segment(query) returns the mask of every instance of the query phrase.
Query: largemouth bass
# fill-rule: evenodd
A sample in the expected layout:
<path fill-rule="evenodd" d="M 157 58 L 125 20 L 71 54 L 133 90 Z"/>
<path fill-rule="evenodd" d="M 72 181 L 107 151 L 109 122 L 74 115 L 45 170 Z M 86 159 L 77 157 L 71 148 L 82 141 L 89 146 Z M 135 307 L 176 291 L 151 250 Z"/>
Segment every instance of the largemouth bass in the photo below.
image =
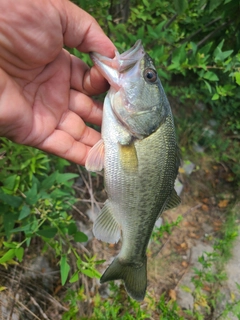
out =
<path fill-rule="evenodd" d="M 144 299 L 147 285 L 147 262 L 146 251 L 153 228 L 156 221 L 163 211 L 176 206 L 180 203 L 180 199 L 176 193 L 174 187 L 179 165 L 179 155 L 176 139 L 173 118 L 170 106 L 152 60 L 145 51 L 139 39 L 131 49 L 122 54 L 116 53 L 114 60 L 93 52 L 92 59 L 99 70 L 110 83 L 110 88 L 104 102 L 102 129 L 102 139 L 90 150 L 86 163 L 86 168 L 90 171 L 101 171 L 104 167 L 105 187 L 108 195 L 108 199 L 93 226 L 93 232 L 96 238 L 109 243 L 116 243 L 122 235 L 122 246 L 119 254 L 105 271 L 100 280 L 101 283 L 112 280 L 122 279 L 129 295 L 134 299 L 140 301 Z"/>

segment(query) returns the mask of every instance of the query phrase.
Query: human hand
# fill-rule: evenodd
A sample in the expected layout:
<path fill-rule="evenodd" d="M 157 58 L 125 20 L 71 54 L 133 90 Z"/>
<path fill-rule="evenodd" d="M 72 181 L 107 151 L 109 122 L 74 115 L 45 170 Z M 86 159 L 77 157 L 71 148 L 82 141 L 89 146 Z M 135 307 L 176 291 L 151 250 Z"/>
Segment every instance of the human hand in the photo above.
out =
<path fill-rule="evenodd" d="M 75 47 L 82 52 L 88 52 L 95 51 L 110 57 L 114 56 L 114 46 L 104 33 L 97 23 L 92 17 L 69 1 L 65 0 L 22 0 L 17 2 L 13 0 L 0 1 L 0 136 L 4 136 L 18 143 L 35 147 L 83 165 L 89 150 L 100 138 L 100 133 L 85 125 L 85 121 L 100 125 L 102 114 L 102 105 L 92 100 L 89 96 L 98 94 L 107 90 L 108 84 L 95 67 L 90 68 L 79 59 L 71 55 L 62 46 Z"/>

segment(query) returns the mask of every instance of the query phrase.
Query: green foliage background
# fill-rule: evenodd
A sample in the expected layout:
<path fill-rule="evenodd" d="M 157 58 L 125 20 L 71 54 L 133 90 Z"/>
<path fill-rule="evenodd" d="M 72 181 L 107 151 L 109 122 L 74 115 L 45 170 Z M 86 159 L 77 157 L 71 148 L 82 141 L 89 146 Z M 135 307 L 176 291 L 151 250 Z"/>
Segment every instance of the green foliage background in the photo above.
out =
<path fill-rule="evenodd" d="M 139 0 L 125 1 L 75 0 L 76 4 L 93 15 L 114 43 L 120 52 L 130 48 L 137 40 L 141 39 L 145 49 L 154 60 L 164 87 L 169 97 L 174 101 L 177 130 L 183 155 L 194 154 L 194 146 L 200 145 L 217 161 L 225 163 L 234 174 L 235 183 L 240 183 L 240 170 L 239 166 L 240 150 L 239 146 L 240 132 L 240 2 L 236 0 L 185 0 L 161 1 Z M 43 242 L 43 250 L 53 250 L 58 260 L 63 286 L 69 278 L 70 283 L 78 281 L 80 272 L 92 277 L 100 277 L 95 268 L 96 261 L 90 257 L 80 258 L 74 243 L 87 241 L 87 237 L 78 228 L 70 213 L 71 207 L 76 200 L 72 186 L 77 174 L 68 173 L 68 162 L 28 147 L 20 146 L 2 138 L 0 144 L 0 264 L 6 267 L 23 261 L 25 252 L 31 245 L 32 239 L 39 237 Z M 64 319 L 77 319 L 77 310 L 73 299 L 82 299 L 82 294 L 69 292 L 69 311 L 65 314 Z M 158 304 L 158 311 L 164 318 L 172 307 L 163 307 L 163 299 Z M 68 50 L 90 64 L 90 58 L 74 49 Z M 133 304 L 135 315 L 142 319 L 148 315 Z M 118 311 L 106 303 L 113 319 L 118 316 Z M 70 255 L 74 255 L 76 267 L 72 273 L 69 259 Z M 166 319 L 181 319 L 176 314 L 177 306 L 171 314 Z M 96 309 L 97 318 L 101 319 L 100 310 Z"/>
<path fill-rule="evenodd" d="M 175 115 L 178 134 L 183 153 L 187 149 L 191 151 L 192 147 L 199 144 L 207 151 L 211 152 L 217 161 L 227 163 L 239 181 L 240 175 L 239 163 L 240 151 L 239 145 L 240 133 L 240 5 L 239 0 L 197 0 L 189 1 L 185 0 L 159 1 L 140 0 L 124 1 L 115 0 L 109 1 L 87 1 L 78 0 L 74 2 L 93 15 L 114 43 L 119 51 L 123 52 L 134 44 L 136 40 L 141 39 L 145 49 L 154 60 L 165 90 L 169 96 L 174 98 L 178 105 Z"/>

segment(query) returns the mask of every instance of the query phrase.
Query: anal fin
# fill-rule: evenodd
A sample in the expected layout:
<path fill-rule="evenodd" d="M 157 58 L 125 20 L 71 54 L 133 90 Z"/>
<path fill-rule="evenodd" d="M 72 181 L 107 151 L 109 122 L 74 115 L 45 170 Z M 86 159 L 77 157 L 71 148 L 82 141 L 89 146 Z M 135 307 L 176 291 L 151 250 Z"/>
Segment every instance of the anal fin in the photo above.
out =
<path fill-rule="evenodd" d="M 93 232 L 95 237 L 98 239 L 108 243 L 116 243 L 119 241 L 121 234 L 120 227 L 115 218 L 112 212 L 112 209 L 109 201 L 107 199 L 104 206 L 99 215 L 94 223 L 93 228 Z"/>

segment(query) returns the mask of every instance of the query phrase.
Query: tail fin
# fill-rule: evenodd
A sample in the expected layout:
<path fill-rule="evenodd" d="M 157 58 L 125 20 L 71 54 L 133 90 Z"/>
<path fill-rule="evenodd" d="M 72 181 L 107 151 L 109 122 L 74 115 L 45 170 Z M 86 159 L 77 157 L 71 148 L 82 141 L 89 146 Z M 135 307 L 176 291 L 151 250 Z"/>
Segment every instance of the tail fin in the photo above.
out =
<path fill-rule="evenodd" d="M 140 268 L 132 263 L 124 263 L 120 261 L 118 257 L 116 257 L 109 267 L 105 271 L 100 280 L 101 284 L 102 283 L 112 280 L 116 280 L 121 279 L 124 281 L 125 287 L 129 295 L 134 299 L 138 301 L 142 301 L 145 296 L 147 284 L 147 258 L 145 257 Z"/>

